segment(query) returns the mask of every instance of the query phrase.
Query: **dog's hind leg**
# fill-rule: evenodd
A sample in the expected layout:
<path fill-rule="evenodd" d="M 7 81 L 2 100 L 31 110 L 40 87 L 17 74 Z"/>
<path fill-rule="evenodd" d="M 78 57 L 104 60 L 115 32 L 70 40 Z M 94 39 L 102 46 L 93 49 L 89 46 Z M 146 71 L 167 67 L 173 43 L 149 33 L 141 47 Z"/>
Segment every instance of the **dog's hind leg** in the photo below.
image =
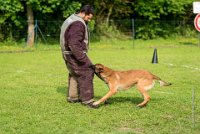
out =
<path fill-rule="evenodd" d="M 147 92 L 148 91 L 143 90 L 145 89 L 140 88 L 138 89 L 143 96 L 144 97 L 144 101 L 137 105 L 137 106 L 141 107 L 146 106 L 146 105 L 150 100 L 151 99 Z"/>
<path fill-rule="evenodd" d="M 140 81 L 137 85 L 137 88 L 142 95 L 143 95 L 144 99 L 145 100 L 136 106 L 142 107 L 147 105 L 146 104 L 151 100 L 149 99 L 151 99 L 147 92 L 147 88 L 146 90 L 147 84 L 146 86 L 147 82 L 147 80 L 145 85 L 144 86 L 144 81 L 142 82 L 140 84 Z M 152 82 L 148 81 L 148 82 L 151 86 L 152 84 L 155 85 L 154 84 L 153 80 Z M 149 89 L 153 87 L 153 86 L 150 87 L 149 85 L 148 88 Z"/>
<path fill-rule="evenodd" d="M 143 95 L 144 99 L 145 100 L 141 103 L 136 106 L 142 107 L 147 105 L 146 104 L 151 100 L 149 99 L 151 99 L 147 92 L 148 90 L 152 89 L 155 83 L 154 80 L 150 79 L 144 79 L 146 78 L 139 80 L 137 84 L 137 88 L 142 95 Z"/>

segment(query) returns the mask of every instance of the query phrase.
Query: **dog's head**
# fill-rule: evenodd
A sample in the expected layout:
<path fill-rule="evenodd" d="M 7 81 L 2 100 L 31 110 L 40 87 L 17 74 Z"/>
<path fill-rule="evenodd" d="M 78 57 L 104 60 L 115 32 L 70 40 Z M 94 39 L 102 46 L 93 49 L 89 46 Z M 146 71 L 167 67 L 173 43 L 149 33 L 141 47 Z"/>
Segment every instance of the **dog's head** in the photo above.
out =
<path fill-rule="evenodd" d="M 112 69 L 109 68 L 101 64 L 96 64 L 92 66 L 94 67 L 93 68 L 95 73 L 99 78 L 107 83 L 107 79 L 106 81 L 107 77 L 109 77 L 112 73 L 113 72 Z"/>
<path fill-rule="evenodd" d="M 104 72 L 104 66 L 101 64 L 96 64 L 91 67 L 93 68 L 95 73 L 98 77 L 104 81 L 104 78 L 103 80 L 102 76 Z"/>
<path fill-rule="evenodd" d="M 99 74 L 103 73 L 104 69 L 104 66 L 101 64 L 97 64 L 93 65 L 93 68 L 95 72 L 95 74 Z"/>

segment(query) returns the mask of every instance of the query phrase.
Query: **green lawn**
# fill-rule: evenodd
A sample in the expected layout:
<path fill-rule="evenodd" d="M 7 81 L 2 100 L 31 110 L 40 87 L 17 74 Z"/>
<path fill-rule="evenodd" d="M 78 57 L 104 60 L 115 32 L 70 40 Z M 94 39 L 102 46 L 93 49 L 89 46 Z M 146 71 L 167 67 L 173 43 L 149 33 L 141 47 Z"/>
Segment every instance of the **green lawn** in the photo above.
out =
<path fill-rule="evenodd" d="M 164 80 L 172 83 L 173 85 L 169 87 L 164 87 L 160 88 L 158 84 L 149 92 L 152 99 L 145 108 L 137 108 L 136 105 L 143 100 L 136 88 L 126 91 L 122 91 L 109 99 L 109 105 L 103 105 L 98 109 L 91 109 L 79 104 L 71 104 L 66 102 L 67 71 L 61 55 L 59 47 L 55 45 L 51 46 L 43 45 L 38 45 L 38 49 L 33 49 L 29 52 L 20 52 L 6 53 L 10 48 L 5 46 L 0 46 L 3 53 L 0 53 L 0 134 L 26 134 L 30 133 L 55 134 L 69 134 L 73 133 L 82 134 L 119 134 L 123 133 L 150 134 L 187 134 L 191 133 L 200 134 L 200 47 L 198 47 L 198 40 L 180 39 L 173 39 L 167 40 L 160 39 L 147 41 L 138 40 L 134 42 L 130 41 L 111 40 L 100 42 L 91 42 L 89 56 L 94 63 L 102 63 L 109 67 L 117 70 L 138 69 L 146 69 L 159 76 Z M 99 79 L 95 77 L 94 82 L 95 98 L 96 100 L 103 96 L 108 90 L 107 86 Z M 153 64 L 151 62 L 155 46 L 157 50 L 159 64 Z M 13 50 L 21 50 L 20 45 L 10 49 Z M 194 103 L 193 104 L 192 93 L 193 89 L 195 93 Z M 195 111 L 192 110 L 192 104 L 195 106 Z"/>

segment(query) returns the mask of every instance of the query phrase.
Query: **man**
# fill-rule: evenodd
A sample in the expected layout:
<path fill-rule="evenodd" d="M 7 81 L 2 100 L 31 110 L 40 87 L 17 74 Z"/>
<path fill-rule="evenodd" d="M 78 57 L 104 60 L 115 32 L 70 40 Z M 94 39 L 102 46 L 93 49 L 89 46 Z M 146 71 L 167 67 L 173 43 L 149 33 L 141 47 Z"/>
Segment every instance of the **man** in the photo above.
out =
<path fill-rule="evenodd" d="M 82 102 L 82 104 L 86 105 L 92 108 L 97 108 L 97 106 L 93 105 L 94 100 L 93 99 L 94 95 L 93 86 L 94 71 L 91 67 L 92 63 L 86 54 L 88 50 L 89 40 L 89 33 L 86 25 L 92 18 L 94 14 L 94 12 L 93 8 L 89 5 L 84 5 L 77 14 L 73 14 L 65 20 L 63 24 L 62 23 L 60 38 L 60 43 L 63 56 L 64 59 L 69 72 L 68 89 L 67 101 L 70 102 Z"/>

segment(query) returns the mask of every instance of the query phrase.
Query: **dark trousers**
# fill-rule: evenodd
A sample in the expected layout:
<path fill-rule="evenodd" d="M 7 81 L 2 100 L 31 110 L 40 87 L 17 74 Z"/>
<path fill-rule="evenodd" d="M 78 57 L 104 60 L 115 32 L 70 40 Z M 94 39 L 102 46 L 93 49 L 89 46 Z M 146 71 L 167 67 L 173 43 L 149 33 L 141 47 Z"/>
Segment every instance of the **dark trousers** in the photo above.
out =
<path fill-rule="evenodd" d="M 91 68 L 86 68 L 82 69 L 74 70 L 66 63 L 67 67 L 69 71 L 68 84 L 68 92 L 67 99 L 70 100 L 68 101 L 73 100 L 71 101 L 80 99 L 79 100 L 86 104 L 92 102 L 94 97 L 93 81 L 94 75 L 94 70 Z"/>

